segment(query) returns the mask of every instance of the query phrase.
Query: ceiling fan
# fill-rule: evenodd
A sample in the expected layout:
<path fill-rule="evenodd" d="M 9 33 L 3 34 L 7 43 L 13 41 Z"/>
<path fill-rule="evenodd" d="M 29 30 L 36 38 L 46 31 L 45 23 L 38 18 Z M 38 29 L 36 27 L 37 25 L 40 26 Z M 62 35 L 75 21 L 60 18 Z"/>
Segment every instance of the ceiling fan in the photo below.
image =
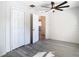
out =
<path fill-rule="evenodd" d="M 54 2 L 51 2 L 51 7 L 47 7 L 47 6 L 40 6 L 45 8 L 50 8 L 50 10 L 53 10 L 53 12 L 55 12 L 55 10 L 63 11 L 63 9 L 62 8 L 67 8 L 67 7 L 70 7 L 70 5 L 66 5 L 66 6 L 61 6 L 64 5 L 64 4 L 69 3 L 67 1 L 62 2 L 61 4 L 59 4 L 59 5 L 55 6 L 55 3 Z M 53 9 L 54 9 L 54 10 Z M 46 11 L 47 12 L 47 11 Z"/>
<path fill-rule="evenodd" d="M 55 11 L 56 10 L 63 11 L 62 7 L 63 8 L 71 7 L 69 6 L 71 5 L 61 6 L 69 2 L 65 1 L 60 4 L 56 6 L 55 7 L 55 2 L 51 2 L 50 6 L 51 4 L 51 7 L 43 6 L 40 7 L 49 8 L 51 11 L 52 9 L 54 13 Z M 32 8 L 36 6 L 32 4 L 32 5 L 29 6 L 32 7 Z M 46 12 L 48 12 L 47 10 Z"/>

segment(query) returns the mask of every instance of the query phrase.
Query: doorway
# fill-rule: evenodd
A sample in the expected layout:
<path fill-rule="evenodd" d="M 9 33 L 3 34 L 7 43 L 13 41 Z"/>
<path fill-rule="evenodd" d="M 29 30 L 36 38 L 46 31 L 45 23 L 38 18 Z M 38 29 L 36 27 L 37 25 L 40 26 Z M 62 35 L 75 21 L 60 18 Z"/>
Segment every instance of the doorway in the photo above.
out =
<path fill-rule="evenodd" d="M 39 19 L 39 39 L 41 40 L 45 40 L 45 26 L 46 24 L 45 20 L 45 16 L 40 16 Z"/>
<path fill-rule="evenodd" d="M 41 40 L 45 40 L 45 27 L 46 23 L 45 20 L 45 16 L 40 16 L 36 14 L 31 14 L 31 37 L 30 44 L 36 43 L 37 41 Z"/>

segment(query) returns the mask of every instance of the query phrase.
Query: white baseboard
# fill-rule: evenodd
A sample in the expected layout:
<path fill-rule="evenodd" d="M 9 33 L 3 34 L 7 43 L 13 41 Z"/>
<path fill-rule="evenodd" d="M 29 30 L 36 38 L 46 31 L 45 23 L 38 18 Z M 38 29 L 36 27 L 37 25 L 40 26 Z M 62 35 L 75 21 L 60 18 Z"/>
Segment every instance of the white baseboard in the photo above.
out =
<path fill-rule="evenodd" d="M 0 57 L 6 54 L 6 52 L 5 52 L 1 54 L 0 53 Z"/>

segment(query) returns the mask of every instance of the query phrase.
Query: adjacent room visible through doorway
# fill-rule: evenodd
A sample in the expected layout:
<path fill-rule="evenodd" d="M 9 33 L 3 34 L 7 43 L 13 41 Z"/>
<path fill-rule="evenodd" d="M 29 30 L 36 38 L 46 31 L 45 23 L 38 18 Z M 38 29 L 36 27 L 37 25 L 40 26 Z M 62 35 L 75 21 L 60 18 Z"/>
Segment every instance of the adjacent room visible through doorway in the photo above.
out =
<path fill-rule="evenodd" d="M 41 40 L 45 40 L 45 29 L 46 25 L 45 20 L 45 16 L 40 16 L 39 19 L 39 39 Z"/>

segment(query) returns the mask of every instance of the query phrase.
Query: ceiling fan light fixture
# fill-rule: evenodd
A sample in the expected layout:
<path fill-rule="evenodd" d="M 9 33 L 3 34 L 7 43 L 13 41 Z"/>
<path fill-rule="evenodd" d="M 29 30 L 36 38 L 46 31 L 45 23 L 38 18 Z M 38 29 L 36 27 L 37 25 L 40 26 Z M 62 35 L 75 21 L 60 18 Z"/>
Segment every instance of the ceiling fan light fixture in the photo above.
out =
<path fill-rule="evenodd" d="M 31 6 L 30 4 L 30 7 L 34 7 L 36 6 L 32 4 Z"/>
<path fill-rule="evenodd" d="M 55 11 L 56 10 L 53 10 L 53 14 Z"/>

